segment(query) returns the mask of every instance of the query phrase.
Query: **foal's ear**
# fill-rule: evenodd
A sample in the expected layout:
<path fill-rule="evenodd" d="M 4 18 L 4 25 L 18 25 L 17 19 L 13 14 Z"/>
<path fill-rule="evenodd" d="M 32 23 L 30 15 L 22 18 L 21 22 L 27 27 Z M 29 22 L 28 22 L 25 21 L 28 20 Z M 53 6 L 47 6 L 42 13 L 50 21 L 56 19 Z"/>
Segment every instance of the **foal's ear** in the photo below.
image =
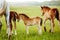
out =
<path fill-rule="evenodd" d="M 40 5 L 41 9 L 43 9 L 42 5 L 41 7 Z"/>

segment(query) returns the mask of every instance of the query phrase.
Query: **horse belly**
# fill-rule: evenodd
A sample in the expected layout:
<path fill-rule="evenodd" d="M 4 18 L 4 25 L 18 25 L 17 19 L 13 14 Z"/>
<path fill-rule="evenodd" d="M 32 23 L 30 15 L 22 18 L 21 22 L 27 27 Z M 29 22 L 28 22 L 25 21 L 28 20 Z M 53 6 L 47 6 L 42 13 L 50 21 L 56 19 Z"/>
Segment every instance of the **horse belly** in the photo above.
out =
<path fill-rule="evenodd" d="M 28 22 L 27 25 L 31 26 L 36 24 L 36 22 L 34 21 L 30 22 Z"/>

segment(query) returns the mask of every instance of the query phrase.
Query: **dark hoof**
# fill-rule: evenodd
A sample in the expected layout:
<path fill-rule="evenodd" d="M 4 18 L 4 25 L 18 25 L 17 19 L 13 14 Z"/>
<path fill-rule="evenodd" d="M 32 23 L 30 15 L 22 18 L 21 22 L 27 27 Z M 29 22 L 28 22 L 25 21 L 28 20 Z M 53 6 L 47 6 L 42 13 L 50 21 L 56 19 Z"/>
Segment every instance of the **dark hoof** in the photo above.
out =
<path fill-rule="evenodd" d="M 53 34 L 54 32 L 51 31 L 51 29 L 48 31 Z"/>
<path fill-rule="evenodd" d="M 44 27 L 44 31 L 46 32 L 46 27 Z"/>
<path fill-rule="evenodd" d="M 52 34 L 55 32 L 51 31 Z"/>
<path fill-rule="evenodd" d="M 12 39 L 11 38 L 11 35 L 9 35 L 8 38 L 8 40 Z"/>
<path fill-rule="evenodd" d="M 49 31 L 51 34 L 51 29 Z"/>

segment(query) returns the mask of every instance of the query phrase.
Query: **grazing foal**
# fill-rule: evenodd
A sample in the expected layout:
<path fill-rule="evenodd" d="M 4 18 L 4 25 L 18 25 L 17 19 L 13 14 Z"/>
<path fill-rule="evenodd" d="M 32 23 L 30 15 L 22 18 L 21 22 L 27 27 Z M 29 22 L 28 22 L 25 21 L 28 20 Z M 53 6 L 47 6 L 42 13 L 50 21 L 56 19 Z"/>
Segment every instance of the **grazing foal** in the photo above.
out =
<path fill-rule="evenodd" d="M 13 33 L 12 30 L 12 20 L 14 24 L 15 34 L 16 35 L 17 35 L 16 30 L 16 19 L 19 19 L 18 16 L 17 12 L 13 11 L 10 11 L 10 27 L 11 33 Z"/>
<path fill-rule="evenodd" d="M 26 31 L 28 35 L 29 34 L 29 30 L 28 32 L 29 27 L 27 26 L 37 25 L 38 27 L 38 33 L 41 34 L 42 34 L 42 27 L 41 29 L 42 23 L 42 19 L 40 17 L 30 18 L 25 14 L 19 14 L 19 20 L 23 20 L 26 27 Z"/>
<path fill-rule="evenodd" d="M 56 18 L 59 22 L 60 24 L 59 12 L 57 8 L 50 8 L 46 6 L 42 6 L 41 8 L 42 12 L 42 14 L 44 17 L 44 22 L 43 20 L 44 25 L 44 29 L 46 32 L 46 26 L 45 22 L 49 19 L 51 22 L 51 27 L 50 32 L 54 32 L 54 19 Z"/>

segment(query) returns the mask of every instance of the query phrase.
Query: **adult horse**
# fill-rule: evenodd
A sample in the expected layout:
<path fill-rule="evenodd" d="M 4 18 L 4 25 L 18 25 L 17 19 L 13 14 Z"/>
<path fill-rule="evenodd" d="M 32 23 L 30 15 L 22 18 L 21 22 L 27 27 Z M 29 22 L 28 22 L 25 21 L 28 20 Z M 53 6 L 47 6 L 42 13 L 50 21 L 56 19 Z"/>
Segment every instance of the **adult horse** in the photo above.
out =
<path fill-rule="evenodd" d="M 0 22 L 2 22 L 1 17 L 2 19 L 3 14 L 4 15 L 6 23 L 7 29 L 8 39 L 10 35 L 10 28 L 9 21 L 9 17 L 10 13 L 8 1 L 7 3 L 6 0 L 0 0 Z M 0 30 L 2 28 L 1 26 Z"/>
<path fill-rule="evenodd" d="M 58 19 L 60 24 L 59 12 L 57 8 L 51 8 L 47 6 L 43 6 L 41 7 L 42 13 L 42 14 L 44 17 L 43 21 L 44 19 L 43 24 L 44 22 L 44 29 L 46 32 L 46 26 L 45 22 L 49 19 L 51 22 L 51 27 L 50 32 L 54 32 L 54 20 L 56 17 L 57 21 Z"/>
<path fill-rule="evenodd" d="M 10 27 L 11 33 L 13 33 L 12 30 L 12 20 L 14 24 L 15 35 L 17 35 L 16 30 L 16 20 L 19 19 L 17 12 L 13 11 L 10 11 Z"/>
<path fill-rule="evenodd" d="M 42 23 L 42 18 L 38 17 L 33 18 L 29 18 L 26 14 L 19 14 L 19 20 L 23 20 L 26 27 L 26 31 L 28 35 L 29 33 L 28 28 L 29 30 L 29 26 L 36 25 L 38 26 L 38 33 L 41 34 L 42 32 L 42 27 L 41 29 Z"/>
<path fill-rule="evenodd" d="M 3 8 L 0 9 L 0 31 L 2 27 L 2 20 L 1 19 L 4 14 L 5 19 L 6 21 L 6 10 L 5 5 L 4 3 Z"/>

